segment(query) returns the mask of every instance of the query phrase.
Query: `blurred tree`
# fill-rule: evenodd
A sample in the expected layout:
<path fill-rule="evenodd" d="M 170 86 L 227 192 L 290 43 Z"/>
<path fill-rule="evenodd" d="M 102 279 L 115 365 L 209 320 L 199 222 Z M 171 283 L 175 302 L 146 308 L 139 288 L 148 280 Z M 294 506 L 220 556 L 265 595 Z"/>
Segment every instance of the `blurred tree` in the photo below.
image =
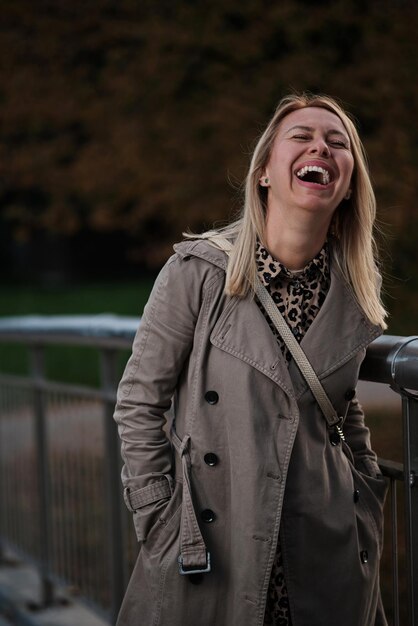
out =
<path fill-rule="evenodd" d="M 141 0 L 59 0 L 2 2 L 0 81 L 1 122 L 0 147 L 3 180 L 0 192 L 1 219 L 21 247 L 47 231 L 73 243 L 95 232 L 96 257 L 105 251 L 107 260 L 122 253 L 125 263 L 160 265 L 185 228 L 199 229 L 228 218 L 240 206 L 240 187 L 254 141 L 280 97 L 291 89 L 322 91 L 338 97 L 355 112 L 369 155 L 382 219 L 395 235 L 396 246 L 402 246 L 404 229 L 415 209 L 415 174 L 418 160 L 416 119 L 418 108 L 416 37 L 418 6 L 411 2 L 328 1 L 288 0 L 278 3 L 256 0 L 212 2 L 205 0 Z M 111 247 L 112 234 L 125 244 Z M 106 246 L 97 245 L 102 232 Z"/>

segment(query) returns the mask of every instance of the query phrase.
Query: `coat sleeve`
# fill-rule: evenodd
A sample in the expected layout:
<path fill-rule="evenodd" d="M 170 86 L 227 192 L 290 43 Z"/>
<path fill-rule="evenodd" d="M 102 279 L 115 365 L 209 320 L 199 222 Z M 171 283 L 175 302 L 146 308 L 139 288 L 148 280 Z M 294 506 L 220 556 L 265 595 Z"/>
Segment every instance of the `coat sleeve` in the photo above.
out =
<path fill-rule="evenodd" d="M 197 267 L 201 261 L 194 259 L 189 262 L 176 253 L 169 260 L 160 273 L 154 285 L 133 343 L 132 353 L 118 388 L 114 418 L 118 425 L 123 462 L 122 477 L 125 502 L 134 515 L 134 523 L 138 541 L 145 540 L 148 533 L 159 512 L 166 504 L 172 493 L 172 457 L 171 446 L 164 430 L 166 413 L 170 407 L 172 398 L 181 370 L 191 350 L 196 322 L 199 312 L 203 289 Z"/>
<path fill-rule="evenodd" d="M 347 442 L 353 454 L 356 468 L 360 471 L 374 477 L 380 476 L 381 474 L 377 461 L 377 457 L 371 446 L 369 429 L 365 424 L 364 413 L 362 408 L 355 395 L 350 404 L 344 424 L 344 434 Z"/>

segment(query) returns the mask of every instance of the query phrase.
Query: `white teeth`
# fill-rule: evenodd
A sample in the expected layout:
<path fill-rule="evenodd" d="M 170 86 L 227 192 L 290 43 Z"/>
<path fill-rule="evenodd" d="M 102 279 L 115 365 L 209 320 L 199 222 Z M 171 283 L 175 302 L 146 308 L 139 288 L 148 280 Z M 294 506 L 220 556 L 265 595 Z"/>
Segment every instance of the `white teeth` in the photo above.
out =
<path fill-rule="evenodd" d="M 328 171 L 322 167 L 313 165 L 314 166 L 305 166 L 298 171 L 297 170 L 296 174 L 299 178 L 303 178 L 308 172 L 313 171 L 317 172 L 322 173 L 322 184 L 327 185 L 330 181 L 330 175 Z"/>

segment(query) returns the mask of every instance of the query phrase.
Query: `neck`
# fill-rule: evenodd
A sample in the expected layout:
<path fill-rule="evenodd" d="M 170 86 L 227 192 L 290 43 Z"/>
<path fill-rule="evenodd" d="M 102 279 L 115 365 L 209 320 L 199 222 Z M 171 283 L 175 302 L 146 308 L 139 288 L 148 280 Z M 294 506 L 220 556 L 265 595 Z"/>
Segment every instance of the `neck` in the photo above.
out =
<path fill-rule="evenodd" d="M 284 215 L 280 212 L 267 212 L 265 238 L 268 251 L 278 260 L 290 270 L 298 270 L 304 268 L 309 261 L 316 256 L 323 246 L 327 237 L 331 217 L 326 217 L 313 213 L 303 212 L 299 215 L 286 214 L 286 219 L 283 219 Z"/>

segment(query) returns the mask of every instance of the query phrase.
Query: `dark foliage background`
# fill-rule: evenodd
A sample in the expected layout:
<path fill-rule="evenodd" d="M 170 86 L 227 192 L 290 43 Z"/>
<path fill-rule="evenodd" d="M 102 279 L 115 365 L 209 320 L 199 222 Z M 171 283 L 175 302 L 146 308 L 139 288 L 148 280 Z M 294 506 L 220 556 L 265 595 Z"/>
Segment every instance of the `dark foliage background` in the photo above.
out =
<path fill-rule="evenodd" d="M 253 144 L 281 96 L 293 89 L 326 92 L 340 99 L 356 117 L 369 155 L 379 206 L 379 218 L 388 236 L 383 244 L 393 332 L 416 332 L 418 273 L 415 260 L 418 219 L 415 204 L 418 157 L 418 103 L 416 37 L 418 22 L 418 6 L 415 2 L 355 0 L 330 2 L 323 0 L 243 1 L 175 0 L 2 0 L 0 30 L 0 157 L 1 169 L 0 206 L 0 279 L 29 281 L 137 277 L 141 271 L 158 269 L 185 228 L 200 229 L 229 218 L 240 205 L 240 190 Z"/>

